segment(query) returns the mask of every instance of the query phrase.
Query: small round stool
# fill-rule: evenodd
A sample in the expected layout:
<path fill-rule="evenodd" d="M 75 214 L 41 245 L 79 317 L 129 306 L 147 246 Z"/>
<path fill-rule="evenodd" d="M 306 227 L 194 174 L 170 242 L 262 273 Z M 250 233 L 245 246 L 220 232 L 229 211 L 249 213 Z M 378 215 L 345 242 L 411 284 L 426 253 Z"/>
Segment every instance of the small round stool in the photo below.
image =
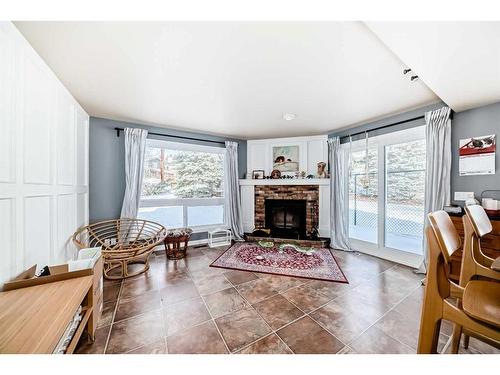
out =
<path fill-rule="evenodd" d="M 188 228 L 178 228 L 176 229 L 167 230 L 167 233 L 164 242 L 166 254 L 167 259 L 174 260 L 185 258 L 188 245 L 188 242 L 192 233 L 192 229 Z"/>

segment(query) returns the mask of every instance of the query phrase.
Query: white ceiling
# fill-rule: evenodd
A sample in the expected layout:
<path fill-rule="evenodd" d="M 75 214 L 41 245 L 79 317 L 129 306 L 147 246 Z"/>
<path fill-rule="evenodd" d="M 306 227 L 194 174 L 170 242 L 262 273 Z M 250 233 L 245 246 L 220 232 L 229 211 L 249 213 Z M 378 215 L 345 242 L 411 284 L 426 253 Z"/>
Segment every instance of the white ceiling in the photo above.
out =
<path fill-rule="evenodd" d="M 319 134 L 439 101 L 438 97 L 421 81 L 411 83 L 408 76 L 401 75 L 405 65 L 362 22 L 250 22 L 215 23 L 193 22 L 16 22 L 15 24 L 79 102 L 91 116 L 154 124 L 162 126 L 244 138 L 261 138 Z M 281 116 L 286 112 L 297 114 L 295 121 L 285 121 Z"/>
<path fill-rule="evenodd" d="M 457 112 L 500 101 L 500 22 L 367 22 L 368 27 L 397 55 L 420 76 L 423 81 L 446 103 Z"/>

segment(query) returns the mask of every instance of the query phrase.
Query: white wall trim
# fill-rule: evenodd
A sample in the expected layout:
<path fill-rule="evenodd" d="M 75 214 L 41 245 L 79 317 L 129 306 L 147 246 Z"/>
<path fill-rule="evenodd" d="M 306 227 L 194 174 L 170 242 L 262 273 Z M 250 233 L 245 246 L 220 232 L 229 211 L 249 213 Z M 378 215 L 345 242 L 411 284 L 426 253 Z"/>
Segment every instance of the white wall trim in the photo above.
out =
<path fill-rule="evenodd" d="M 266 175 L 270 175 L 273 163 L 272 156 L 272 148 L 276 146 L 297 145 L 300 147 L 299 156 L 299 171 L 304 171 L 308 174 L 316 175 L 317 169 L 317 163 L 321 161 L 327 162 L 327 135 L 319 135 L 319 136 L 276 138 L 267 139 L 253 140 L 247 140 L 247 176 L 251 178 L 253 170 L 264 170 Z"/>
<path fill-rule="evenodd" d="M 0 115 L 0 235 L 4 249 L 0 253 L 0 284 L 34 264 L 40 267 L 63 263 L 75 256 L 76 250 L 69 238 L 77 228 L 88 223 L 88 135 L 89 117 L 12 23 L 0 21 L 0 81 L 5 85 L 0 89 L 7 94 L 0 99 L 5 102 Z"/>

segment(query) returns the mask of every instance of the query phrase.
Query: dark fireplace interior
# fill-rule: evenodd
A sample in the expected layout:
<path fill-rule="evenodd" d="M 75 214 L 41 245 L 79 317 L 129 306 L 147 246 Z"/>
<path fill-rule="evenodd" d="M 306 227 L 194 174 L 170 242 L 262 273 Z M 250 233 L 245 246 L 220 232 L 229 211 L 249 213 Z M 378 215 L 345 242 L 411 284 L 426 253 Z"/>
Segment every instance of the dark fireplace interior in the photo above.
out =
<path fill-rule="evenodd" d="M 306 239 L 306 200 L 265 199 L 265 227 L 271 230 L 271 236 L 278 238 Z"/>

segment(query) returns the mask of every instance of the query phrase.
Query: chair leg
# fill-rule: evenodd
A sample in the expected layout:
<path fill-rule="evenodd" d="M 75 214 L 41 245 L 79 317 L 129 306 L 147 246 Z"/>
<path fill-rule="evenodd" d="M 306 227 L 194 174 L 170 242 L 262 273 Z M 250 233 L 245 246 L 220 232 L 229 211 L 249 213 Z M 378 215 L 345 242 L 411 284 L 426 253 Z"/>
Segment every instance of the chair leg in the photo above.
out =
<path fill-rule="evenodd" d="M 464 335 L 464 338 L 463 345 L 465 349 L 468 349 L 470 336 L 468 335 Z"/>
<path fill-rule="evenodd" d="M 432 314 L 423 314 L 421 321 L 419 337 L 417 353 L 420 354 L 437 354 L 437 347 L 439 339 L 440 327 L 441 323 L 441 319 L 431 315 Z"/>
<path fill-rule="evenodd" d="M 451 354 L 457 354 L 459 350 L 460 341 L 462 333 L 462 326 L 457 325 L 459 324 L 454 324 L 452 338 L 451 350 Z"/>

